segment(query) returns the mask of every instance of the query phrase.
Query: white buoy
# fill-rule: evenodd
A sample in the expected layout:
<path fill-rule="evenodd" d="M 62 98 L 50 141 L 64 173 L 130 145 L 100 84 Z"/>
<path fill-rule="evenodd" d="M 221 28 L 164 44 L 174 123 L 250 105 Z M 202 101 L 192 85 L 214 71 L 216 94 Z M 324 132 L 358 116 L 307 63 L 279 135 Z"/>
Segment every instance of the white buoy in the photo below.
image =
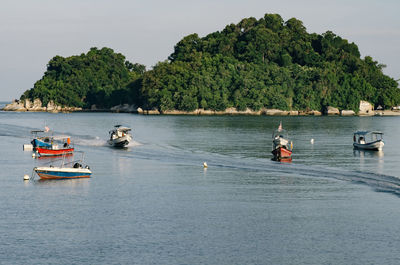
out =
<path fill-rule="evenodd" d="M 314 139 L 313 138 L 310 140 L 311 144 L 314 144 Z"/>
<path fill-rule="evenodd" d="M 35 153 L 32 153 L 32 157 L 35 158 L 36 154 L 35 156 Z"/>
<path fill-rule="evenodd" d="M 203 162 L 203 167 L 205 168 L 209 167 L 208 166 L 206 162 Z"/>
<path fill-rule="evenodd" d="M 33 145 L 31 144 L 23 144 L 23 150 L 26 151 L 32 151 L 33 149 Z"/>
<path fill-rule="evenodd" d="M 29 175 L 25 174 L 23 177 L 24 181 L 29 180 L 30 179 Z"/>

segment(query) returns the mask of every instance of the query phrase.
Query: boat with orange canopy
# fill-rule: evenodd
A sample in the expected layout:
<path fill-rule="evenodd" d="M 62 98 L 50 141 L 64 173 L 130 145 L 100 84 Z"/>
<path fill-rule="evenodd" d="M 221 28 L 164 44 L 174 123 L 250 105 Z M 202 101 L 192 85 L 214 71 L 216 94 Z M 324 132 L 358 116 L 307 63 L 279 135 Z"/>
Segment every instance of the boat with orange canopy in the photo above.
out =
<path fill-rule="evenodd" d="M 74 148 L 71 144 L 71 140 L 69 136 L 55 136 L 50 139 L 50 146 L 44 147 L 36 147 L 36 152 L 41 156 L 56 156 L 68 154 L 72 154 L 74 152 Z"/>

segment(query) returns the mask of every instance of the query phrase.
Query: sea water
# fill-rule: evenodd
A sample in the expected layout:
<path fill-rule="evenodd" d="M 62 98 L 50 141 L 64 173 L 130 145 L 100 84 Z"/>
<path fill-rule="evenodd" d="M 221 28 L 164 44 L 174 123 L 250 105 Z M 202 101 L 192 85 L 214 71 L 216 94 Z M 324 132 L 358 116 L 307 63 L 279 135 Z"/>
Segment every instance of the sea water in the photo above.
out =
<path fill-rule="evenodd" d="M 0 264 L 399 264 L 400 204 L 400 190 L 399 117 L 292 117 L 242 116 L 151 116 L 105 113 L 73 113 L 67 114 L 0 112 Z M 46 125 L 57 134 L 70 135 L 76 150 L 85 152 L 85 161 L 94 173 L 90 179 L 43 181 L 22 181 L 25 174 L 32 175 L 32 167 L 58 163 L 55 158 L 34 159 L 31 152 L 23 151 L 22 146 L 31 141 L 31 130 L 43 129 Z M 271 160 L 272 133 L 281 121 L 294 143 L 293 163 L 280 163 Z M 385 144 L 383 152 L 369 152 L 352 150 L 352 133 L 358 130 L 381 130 L 384 134 Z M 131 127 L 134 141 L 126 149 L 117 149 L 107 146 L 108 132 L 116 123 Z M 205 161 L 209 168 L 202 168 Z"/>

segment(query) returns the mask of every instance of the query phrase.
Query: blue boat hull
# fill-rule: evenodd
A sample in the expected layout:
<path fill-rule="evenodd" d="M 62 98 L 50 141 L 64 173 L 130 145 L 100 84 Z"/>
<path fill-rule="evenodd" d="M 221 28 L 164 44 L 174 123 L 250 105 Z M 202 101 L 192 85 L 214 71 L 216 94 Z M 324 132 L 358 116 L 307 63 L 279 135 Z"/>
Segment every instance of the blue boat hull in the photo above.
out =
<path fill-rule="evenodd" d="M 83 178 L 90 178 L 90 177 L 92 173 L 89 169 L 78 169 L 66 168 L 68 169 L 62 168 L 54 168 L 54 169 L 46 167 L 47 168 L 35 168 L 34 171 L 38 174 L 41 179 L 62 179 Z"/>

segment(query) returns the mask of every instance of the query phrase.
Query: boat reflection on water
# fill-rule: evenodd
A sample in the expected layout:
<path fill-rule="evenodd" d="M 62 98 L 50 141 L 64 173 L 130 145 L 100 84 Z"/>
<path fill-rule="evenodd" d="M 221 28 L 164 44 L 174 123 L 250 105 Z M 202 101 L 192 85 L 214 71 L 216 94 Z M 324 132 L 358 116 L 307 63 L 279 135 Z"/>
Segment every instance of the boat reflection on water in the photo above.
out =
<path fill-rule="evenodd" d="M 377 151 L 365 150 L 354 149 L 353 152 L 353 156 L 356 157 L 365 158 L 380 157 L 384 157 L 384 153 L 381 149 L 381 151 Z"/>
<path fill-rule="evenodd" d="M 34 182 L 36 184 L 48 186 L 56 186 L 61 187 L 59 186 L 72 187 L 82 187 L 89 186 L 90 180 L 89 178 L 74 178 L 72 179 L 39 179 Z"/>
<path fill-rule="evenodd" d="M 279 159 L 274 157 L 270 159 L 273 161 L 287 163 L 291 163 L 292 161 L 292 157 L 286 158 L 279 158 Z"/>
<path fill-rule="evenodd" d="M 384 171 L 384 153 L 381 149 L 381 151 L 376 151 L 362 150 L 354 149 L 353 152 L 354 157 L 359 158 L 359 162 L 360 170 L 365 171 L 371 170 L 371 168 L 378 173 L 382 174 L 386 173 Z"/>

